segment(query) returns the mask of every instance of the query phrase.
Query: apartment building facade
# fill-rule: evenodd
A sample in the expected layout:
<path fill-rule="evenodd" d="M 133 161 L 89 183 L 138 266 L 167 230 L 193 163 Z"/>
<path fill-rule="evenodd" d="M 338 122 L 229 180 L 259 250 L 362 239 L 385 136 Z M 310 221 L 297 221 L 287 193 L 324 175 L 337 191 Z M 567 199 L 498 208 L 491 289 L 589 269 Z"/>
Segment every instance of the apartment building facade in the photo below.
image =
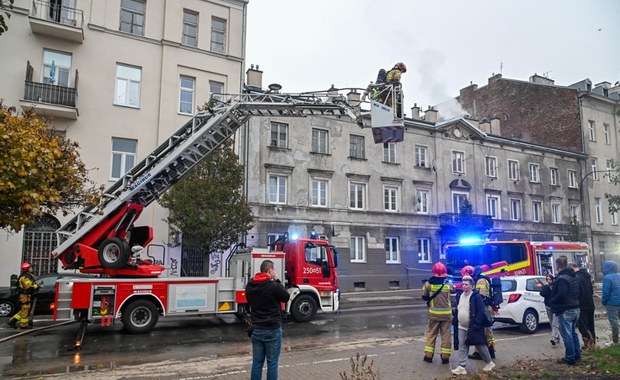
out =
<path fill-rule="evenodd" d="M 405 119 L 405 139 L 402 143 L 374 144 L 371 129 L 362 129 L 350 120 L 321 117 L 294 118 L 280 117 L 251 119 L 247 130 L 247 151 L 240 156 L 246 167 L 246 194 L 255 216 L 255 227 L 247 236 L 247 245 L 264 246 L 285 233 L 308 236 L 314 231 L 318 236 L 328 239 L 339 251 L 340 286 L 343 291 L 417 288 L 429 277 L 432 264 L 440 259 L 444 244 L 455 237 L 447 233 L 452 227 L 449 216 L 458 213 L 465 197 L 472 203 L 474 212 L 488 227 L 484 237 L 498 239 L 569 240 L 570 213 L 579 213 L 579 192 L 577 180 L 581 175 L 585 154 L 501 137 L 491 130 L 501 128 L 500 123 L 479 123 L 473 120 L 461 118 L 438 122 L 436 111 L 428 109 L 422 118 Z M 412 115 L 419 116 L 419 109 L 412 109 Z"/>
<path fill-rule="evenodd" d="M 0 37 L 3 73 L 0 77 L 0 96 L 6 104 L 22 109 L 33 108 L 38 115 L 52 116 L 49 126 L 80 144 L 80 153 L 94 183 L 109 186 L 187 121 L 200 105 L 206 102 L 212 93 L 239 92 L 243 84 L 247 0 L 186 0 L 178 2 L 159 0 L 116 0 L 106 1 L 84 0 L 16 0 L 11 11 L 9 30 Z M 2 232 L 0 250 L 4 264 L 0 270 L 0 278 L 8 278 L 11 273 L 16 273 L 22 260 L 30 260 L 39 274 L 56 270 L 56 263 L 48 256 L 55 244 L 52 232 L 68 219 L 57 215 L 47 215 L 38 225 L 25 227 L 20 233 L 12 234 Z M 153 225 L 155 236 L 150 253 L 163 260 L 172 254 L 168 241 L 167 211 L 156 205 L 145 210 L 138 223 Z"/>
<path fill-rule="evenodd" d="M 479 87 L 475 83 L 460 90 L 457 100 L 466 112 L 479 119 L 500 120 L 503 126 L 497 135 L 584 153 L 588 158 L 582 162 L 581 174 L 576 178 L 579 190 L 580 210 L 577 218 L 582 227 L 582 239 L 591 246 L 594 273 L 600 278 L 602 274 L 602 263 L 607 258 L 620 260 L 620 232 L 617 215 L 609 213 L 605 193 L 616 194 L 619 188 L 611 183 L 609 175 L 612 171 L 612 163 L 620 158 L 618 139 L 620 118 L 618 114 L 620 89 L 618 82 L 614 87 L 608 81 L 593 85 L 589 78 L 569 86 L 558 86 L 551 79 L 535 74 L 525 81 L 504 78 L 499 73 L 489 78 L 487 85 Z"/>

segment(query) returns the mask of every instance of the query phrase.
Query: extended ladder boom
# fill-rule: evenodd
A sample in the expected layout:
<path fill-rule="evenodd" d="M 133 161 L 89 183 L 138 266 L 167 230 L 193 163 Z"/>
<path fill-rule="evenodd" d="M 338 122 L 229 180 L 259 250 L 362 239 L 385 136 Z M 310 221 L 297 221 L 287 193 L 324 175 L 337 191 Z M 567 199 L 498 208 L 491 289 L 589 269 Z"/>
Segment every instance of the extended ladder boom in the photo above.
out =
<path fill-rule="evenodd" d="M 121 220 L 110 222 L 117 228 L 124 223 L 124 228 L 129 229 L 143 208 L 153 202 L 192 168 L 234 134 L 251 116 L 270 116 L 303 117 L 313 115 L 348 116 L 361 125 L 360 111 L 348 105 L 343 96 L 328 93 L 307 95 L 303 94 L 250 93 L 238 95 L 229 95 L 229 100 L 225 102 L 213 98 L 210 103 L 210 108 L 197 114 L 114 184 L 103 192 L 100 204 L 85 209 L 56 231 L 58 246 L 53 253 L 54 257 L 59 257 L 66 267 L 75 261 L 80 249 L 75 245 L 105 220 L 110 220 L 128 203 L 143 206 L 130 210 L 134 213 L 129 221 Z M 88 245 L 94 248 L 104 239 L 110 237 L 110 230 L 101 231 L 101 236 L 88 236 Z"/>

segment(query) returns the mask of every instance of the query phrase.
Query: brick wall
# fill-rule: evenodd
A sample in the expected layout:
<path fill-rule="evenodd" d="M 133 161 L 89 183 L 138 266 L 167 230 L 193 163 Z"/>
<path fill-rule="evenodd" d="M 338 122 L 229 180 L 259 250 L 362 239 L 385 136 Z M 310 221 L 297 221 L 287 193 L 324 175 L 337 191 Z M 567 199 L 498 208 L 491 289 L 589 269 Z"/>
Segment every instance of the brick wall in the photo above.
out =
<path fill-rule="evenodd" d="M 489 79 L 489 85 L 479 88 L 474 84 L 461 90 L 460 95 L 457 99 L 465 110 L 472 116 L 480 120 L 484 118 L 489 119 L 496 118 L 500 119 L 502 136 L 528 142 L 581 152 L 583 150 L 577 92 L 573 89 L 561 87 L 537 84 L 523 81 L 504 79 L 496 75 Z"/>

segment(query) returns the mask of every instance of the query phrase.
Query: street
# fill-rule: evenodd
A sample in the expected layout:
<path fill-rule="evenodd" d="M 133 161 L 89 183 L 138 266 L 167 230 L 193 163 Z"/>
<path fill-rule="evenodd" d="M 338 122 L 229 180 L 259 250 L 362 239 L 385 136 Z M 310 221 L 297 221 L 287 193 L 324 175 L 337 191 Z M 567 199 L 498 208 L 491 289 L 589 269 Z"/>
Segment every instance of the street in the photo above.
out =
<path fill-rule="evenodd" d="M 6 378 L 91 378 L 93 370 L 103 370 L 106 374 L 98 377 L 125 379 L 176 379 L 181 378 L 204 379 L 247 379 L 251 356 L 251 345 L 244 326 L 233 316 L 221 318 L 162 318 L 152 333 L 143 335 L 131 335 L 123 332 L 121 322 L 111 327 L 89 326 L 83 348 L 79 351 L 72 350 L 77 327 L 76 323 L 37 331 L 0 343 L 0 375 Z M 446 377 L 450 375 L 448 366 L 439 364 L 437 359 L 433 364 L 422 363 L 423 350 L 427 321 L 426 305 L 420 300 L 417 291 L 383 292 L 374 298 L 369 295 L 357 294 L 344 294 L 341 312 L 333 314 L 319 314 L 315 321 L 305 324 L 287 322 L 284 326 L 283 352 L 280 361 L 282 379 L 313 378 L 338 378 L 338 372 L 350 371 L 349 359 L 358 353 L 367 354 L 385 379 Z M 548 341 L 549 327 L 546 323 L 535 335 L 524 335 L 515 327 L 495 329 L 498 342 L 498 365 L 508 365 L 516 357 L 531 357 L 561 354 L 562 348 L 551 349 Z M 596 322 L 601 336 L 605 334 L 606 320 L 600 319 Z M 0 335 L 3 339 L 19 330 L 2 328 Z M 49 321 L 35 321 L 37 327 L 54 323 Z M 473 368 L 481 363 L 472 361 Z"/>

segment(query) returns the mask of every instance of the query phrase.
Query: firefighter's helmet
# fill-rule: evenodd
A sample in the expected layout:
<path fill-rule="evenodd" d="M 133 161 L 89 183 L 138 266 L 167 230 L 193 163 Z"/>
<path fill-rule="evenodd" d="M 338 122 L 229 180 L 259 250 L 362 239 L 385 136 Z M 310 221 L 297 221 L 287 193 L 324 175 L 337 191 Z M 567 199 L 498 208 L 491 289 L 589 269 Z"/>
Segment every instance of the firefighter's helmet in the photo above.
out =
<path fill-rule="evenodd" d="M 402 62 L 399 62 L 395 64 L 395 67 L 399 69 L 402 73 L 404 73 L 408 70 L 407 69 L 406 65 Z"/>
<path fill-rule="evenodd" d="M 473 266 L 469 265 L 467 265 L 462 268 L 461 273 L 462 276 L 468 276 L 473 277 L 474 273 L 475 270 Z"/>
<path fill-rule="evenodd" d="M 22 263 L 21 267 L 21 271 L 24 271 L 22 272 L 28 271 L 31 266 L 28 262 L 23 262 L 25 263 Z"/>
<path fill-rule="evenodd" d="M 439 277 L 443 277 L 447 276 L 447 269 L 443 263 L 439 262 L 438 262 L 433 266 L 432 271 L 433 275 Z"/>

